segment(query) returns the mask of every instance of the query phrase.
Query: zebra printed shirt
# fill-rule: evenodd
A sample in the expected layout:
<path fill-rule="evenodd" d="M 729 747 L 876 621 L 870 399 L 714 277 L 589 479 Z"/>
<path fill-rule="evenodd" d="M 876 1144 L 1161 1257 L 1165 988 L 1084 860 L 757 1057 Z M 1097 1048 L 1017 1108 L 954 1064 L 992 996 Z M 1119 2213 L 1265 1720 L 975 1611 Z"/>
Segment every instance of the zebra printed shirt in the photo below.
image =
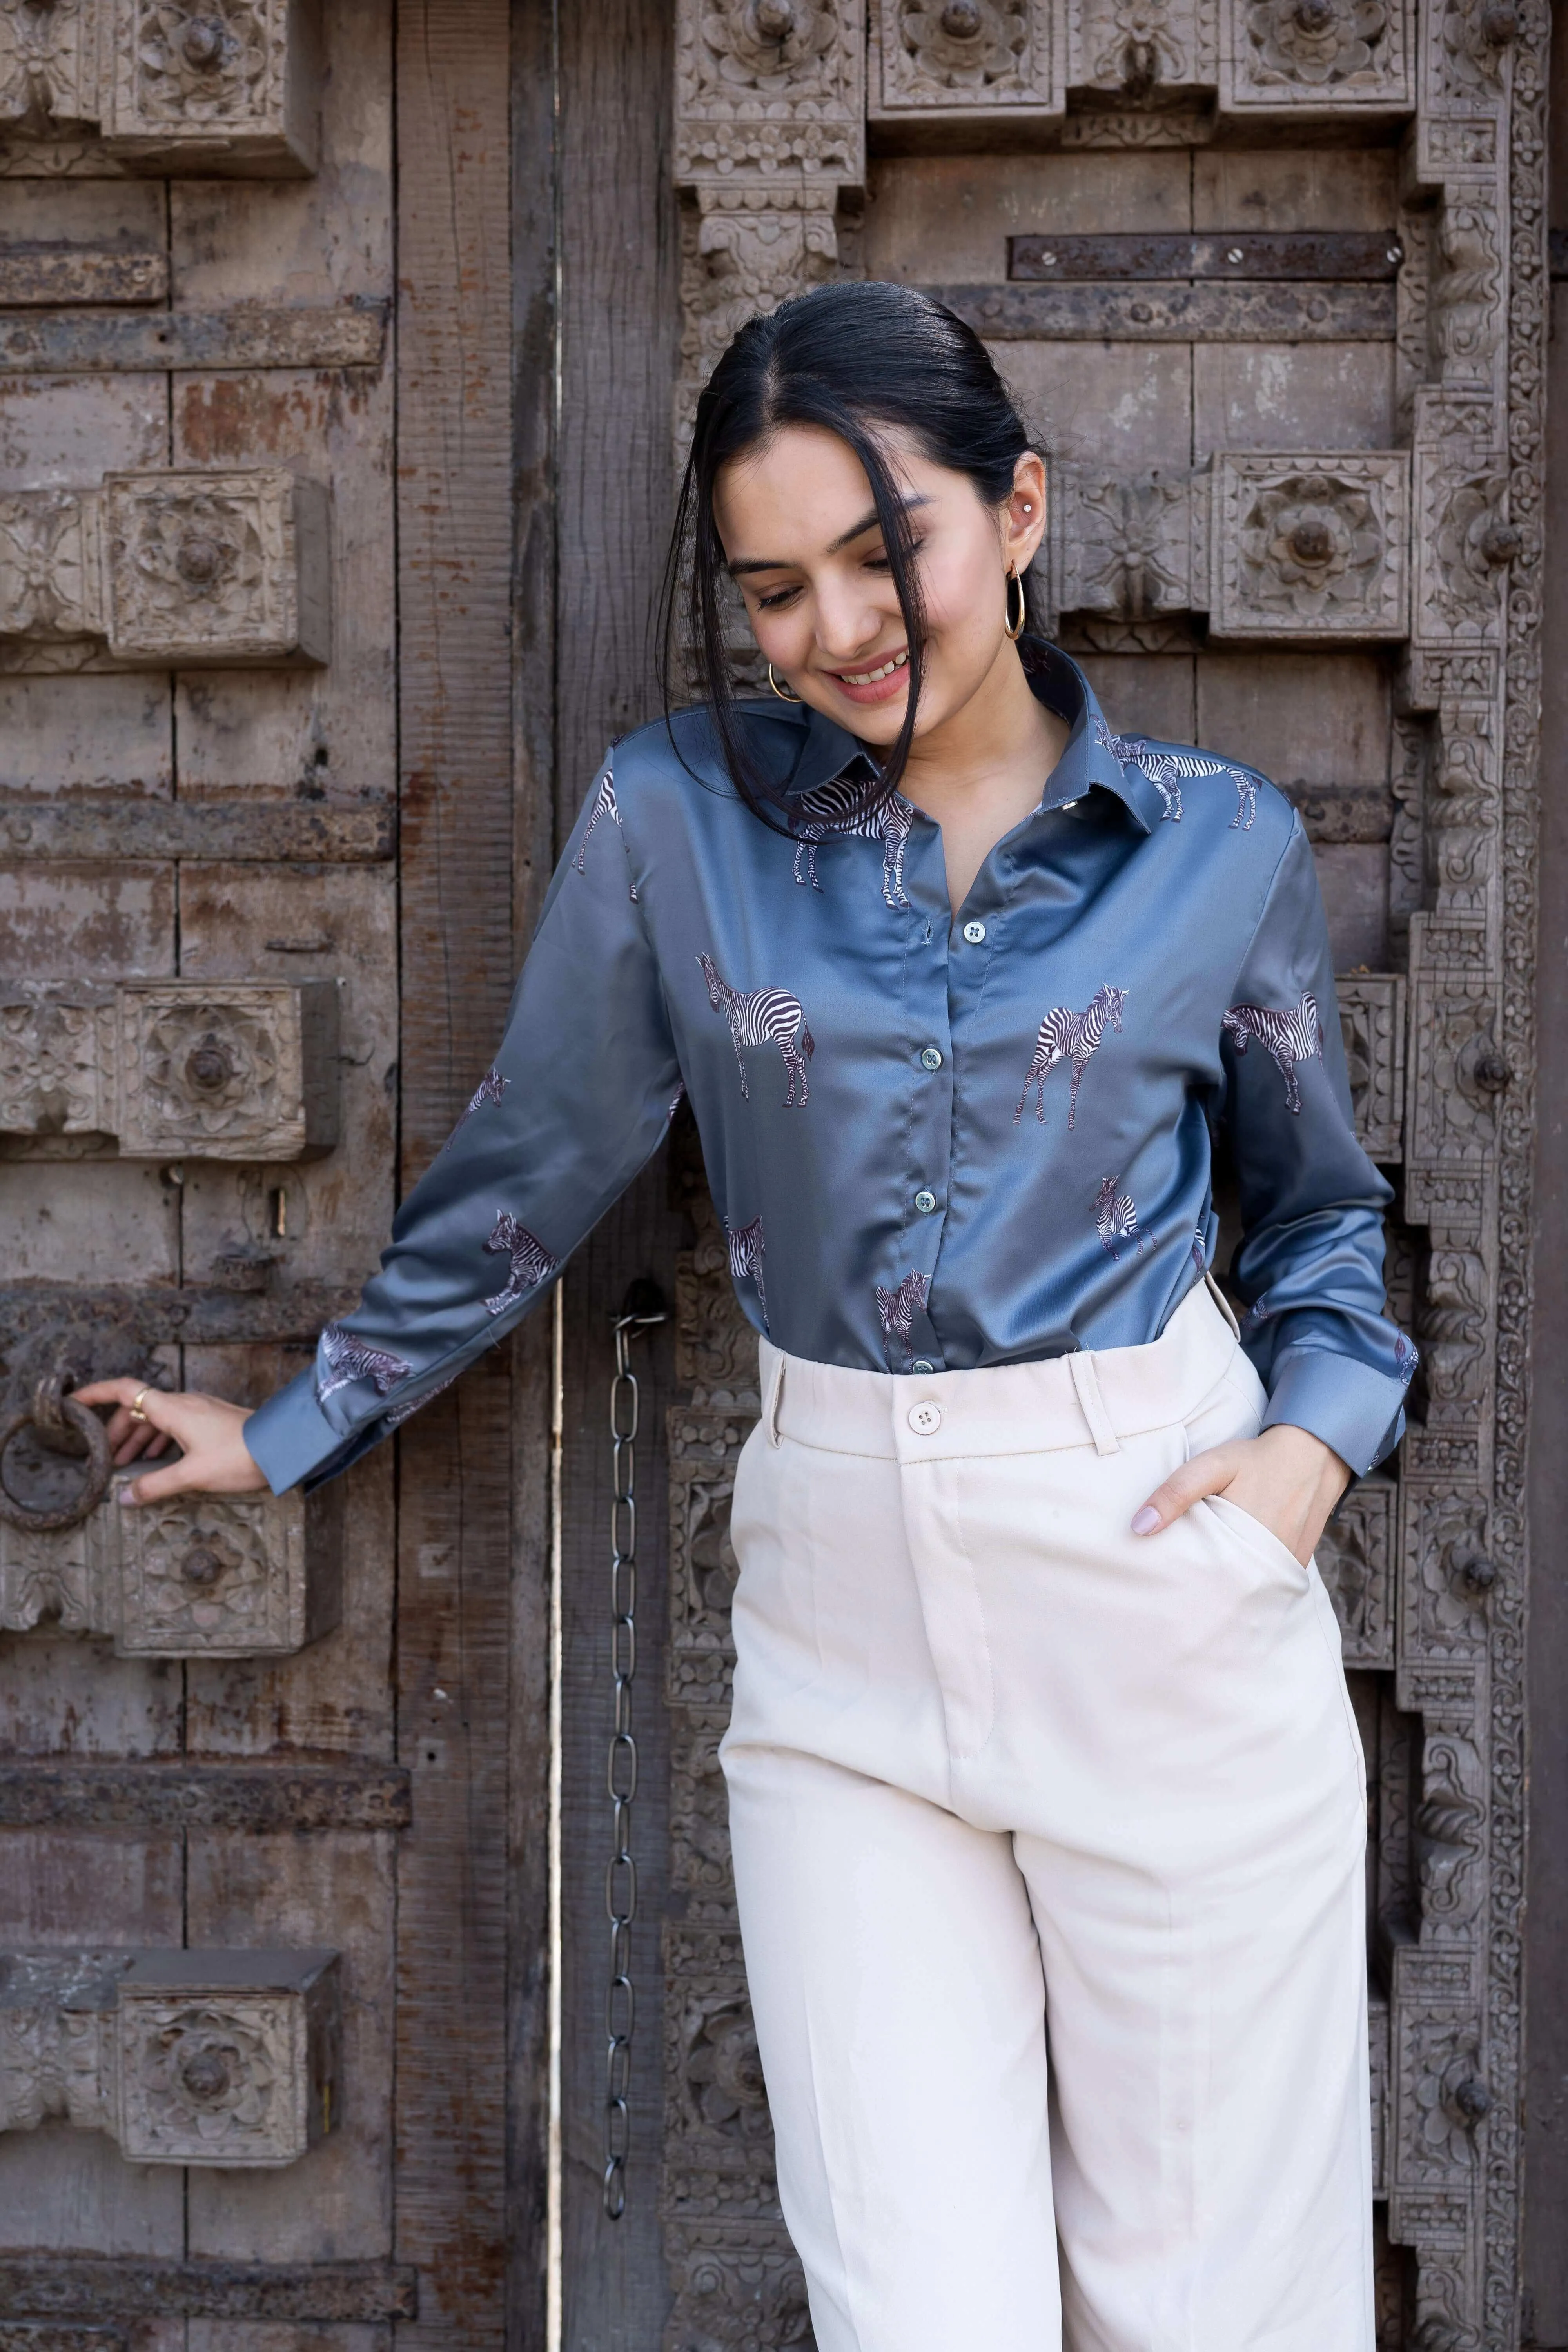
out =
<path fill-rule="evenodd" d="M 660 1146 L 682 1088 L 689 1098 L 743 1311 L 786 1352 L 838 1365 L 913 1376 L 1150 1341 L 1216 1257 L 1245 1313 L 1242 1340 L 1269 1391 L 1268 1418 L 1309 1427 L 1362 1472 L 1395 1443 L 1415 1353 L 1384 1314 L 1382 1216 L 1391 1192 L 1356 1142 L 1313 855 L 1289 803 L 1243 761 L 1110 727 L 1076 665 L 1040 644 L 1028 649 L 1035 690 L 1070 724 L 1070 740 L 1034 812 L 994 846 L 955 918 L 948 903 L 940 830 L 901 795 L 873 820 L 854 814 L 868 755 L 807 708 L 749 703 L 743 719 L 795 821 L 794 835 L 762 825 L 729 788 L 702 710 L 624 739 L 594 779 L 552 885 L 492 1068 L 462 1074 L 467 1108 L 448 1144 L 401 1209 L 380 1273 L 322 1343 L 317 1370 L 279 1393 L 247 1424 L 249 1445 L 275 1488 L 329 1475 L 385 1433 L 537 1303 L 578 1244 Z M 1214 1204 L 1213 1143 L 1222 1133 L 1235 1175 L 1240 1232 L 1221 1233 Z"/>

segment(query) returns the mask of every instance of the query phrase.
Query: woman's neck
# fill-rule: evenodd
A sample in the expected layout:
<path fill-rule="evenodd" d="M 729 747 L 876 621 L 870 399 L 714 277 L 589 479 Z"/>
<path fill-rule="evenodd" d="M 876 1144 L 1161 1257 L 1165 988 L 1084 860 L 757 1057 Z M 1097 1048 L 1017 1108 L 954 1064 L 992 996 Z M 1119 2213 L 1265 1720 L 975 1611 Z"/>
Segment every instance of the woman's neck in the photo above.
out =
<path fill-rule="evenodd" d="M 1069 737 L 1069 727 L 1032 693 L 1016 644 L 1004 640 L 992 668 L 961 709 L 914 741 L 900 788 L 908 798 L 942 828 L 951 907 L 958 914 L 990 849 L 1036 807 Z"/>

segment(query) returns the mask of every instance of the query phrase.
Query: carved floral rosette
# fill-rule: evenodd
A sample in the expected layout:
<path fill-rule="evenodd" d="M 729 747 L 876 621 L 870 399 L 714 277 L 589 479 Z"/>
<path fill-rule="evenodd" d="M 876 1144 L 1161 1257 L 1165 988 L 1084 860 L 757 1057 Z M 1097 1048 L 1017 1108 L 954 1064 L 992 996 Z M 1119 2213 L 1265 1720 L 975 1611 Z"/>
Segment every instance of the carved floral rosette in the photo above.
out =
<path fill-rule="evenodd" d="M 876 122 L 932 119 L 982 122 L 1022 117 L 1035 123 L 1065 113 L 1066 10 L 1059 0 L 869 0 L 868 119 Z"/>

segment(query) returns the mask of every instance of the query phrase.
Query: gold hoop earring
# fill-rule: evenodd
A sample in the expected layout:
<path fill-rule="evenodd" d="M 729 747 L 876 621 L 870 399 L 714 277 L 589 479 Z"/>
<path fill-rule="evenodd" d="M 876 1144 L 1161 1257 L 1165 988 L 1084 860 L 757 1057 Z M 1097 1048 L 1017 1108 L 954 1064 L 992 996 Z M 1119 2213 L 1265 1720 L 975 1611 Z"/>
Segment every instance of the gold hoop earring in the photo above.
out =
<path fill-rule="evenodd" d="M 1015 643 L 1023 633 L 1027 622 L 1027 607 L 1025 589 L 1016 565 L 1010 563 L 1005 578 L 1005 628 L 1006 636 Z M 1016 613 L 1015 617 L 1015 589 L 1016 593 Z"/>
<path fill-rule="evenodd" d="M 768 683 L 773 693 L 779 698 L 788 703 L 798 704 L 803 701 L 803 698 L 792 691 L 780 686 L 775 677 L 773 665 L 770 661 L 767 666 Z"/>

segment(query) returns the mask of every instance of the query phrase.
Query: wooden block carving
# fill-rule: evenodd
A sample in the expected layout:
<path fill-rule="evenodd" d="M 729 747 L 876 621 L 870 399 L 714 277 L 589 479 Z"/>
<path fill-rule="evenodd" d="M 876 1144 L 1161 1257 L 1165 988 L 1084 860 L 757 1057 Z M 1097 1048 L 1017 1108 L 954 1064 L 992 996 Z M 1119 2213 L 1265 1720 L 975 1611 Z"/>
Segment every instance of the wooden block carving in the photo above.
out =
<path fill-rule="evenodd" d="M 729 1535 L 735 1465 L 751 1425 L 750 1416 L 705 1412 L 677 1406 L 669 1412 L 670 1641 L 667 1669 L 669 1701 L 679 1706 L 717 1706 L 728 1704 L 733 1663 L 731 1605 L 739 1570 Z"/>
<path fill-rule="evenodd" d="M 791 183 L 858 184 L 864 173 L 865 29 L 863 0 L 679 0 L 677 15 L 675 178 L 681 184 L 743 177 L 775 182 L 782 205 L 790 203 Z"/>
<path fill-rule="evenodd" d="M 1495 1158 L 1500 1102 L 1512 1076 L 1499 1045 L 1495 988 L 1489 968 L 1484 915 L 1417 913 L 1410 918 L 1410 1045 L 1405 1155 L 1421 1192 L 1423 1177 L 1485 1171 Z"/>
<path fill-rule="evenodd" d="M 25 1531 L 0 1520 L 0 1629 L 24 1633 L 40 1627 L 110 1638 L 119 1655 L 240 1657 L 289 1655 L 332 1629 L 341 1620 L 342 1528 L 335 1487 L 312 1496 L 184 1496 L 132 1509 L 120 1507 L 113 1493 L 81 1523 L 60 1531 Z"/>
<path fill-rule="evenodd" d="M 1371 1158 L 1384 1163 L 1397 1163 L 1402 1152 L 1405 1077 L 1405 1024 L 1404 976 L 1356 972 L 1338 977 L 1335 983 L 1357 1135 Z"/>
<path fill-rule="evenodd" d="M 1399 638 L 1406 635 L 1408 601 L 1409 458 L 1405 453 L 1353 453 L 1309 457 L 1232 452 L 1216 457 L 1214 468 L 1210 608 L 1212 634 L 1230 639 L 1287 638 L 1311 640 Z"/>
<path fill-rule="evenodd" d="M 43 0 L 13 0 L 0 11 L 0 126 L 26 129 L 97 128 L 107 154 L 126 167 L 165 174 L 299 176 L 317 168 L 320 79 L 314 0 L 75 0 L 57 7 Z"/>
<path fill-rule="evenodd" d="M 0 992 L 0 1138 L 112 1137 L 124 1155 L 276 1162 L 331 1150 L 338 1135 L 338 989 L 333 982 L 262 982 L 165 981 L 106 985 L 12 982 Z"/>
<path fill-rule="evenodd" d="M 1495 165 L 1499 155 L 1500 121 L 1506 103 L 1510 52 L 1521 30 L 1517 11 L 1494 0 L 1436 0 L 1419 12 L 1418 108 L 1416 135 L 1416 174 L 1421 180 L 1435 181 L 1450 173 Z"/>
<path fill-rule="evenodd" d="M 1137 105 L 1162 90 L 1212 89 L 1217 79 L 1216 23 L 1212 0 L 1071 0 L 1068 28 L 1068 82 L 1070 87 L 1114 90 Z M 1114 119 L 1128 127 L 1119 141 L 1112 136 L 1106 143 L 1138 143 L 1131 125 L 1137 115 L 1131 113 Z M 1212 134 L 1212 128 L 1188 116 L 1182 118 L 1197 138 Z M 1161 137 L 1159 113 L 1145 115 L 1154 135 L 1143 134 L 1149 144 Z M 1096 118 L 1085 116 L 1077 120 L 1087 126 Z"/>
<path fill-rule="evenodd" d="M 279 467 L 225 474 L 170 471 L 105 476 L 101 488 L 20 491 L 0 496 L 0 667 L 58 667 L 63 650 L 76 647 L 75 667 L 265 666 L 328 660 L 330 648 L 328 499 L 322 487 Z M 106 640 L 102 652 L 83 641 Z"/>
<path fill-rule="evenodd" d="M 1414 33 L 1412 0 L 1220 0 L 1221 111 L 1248 113 L 1267 110 L 1314 116 L 1370 109 L 1395 112 L 1408 110 L 1413 103 Z"/>
<path fill-rule="evenodd" d="M 1166 612 L 1202 610 L 1206 603 L 1207 574 L 1194 564 L 1194 509 L 1206 496 L 1206 479 L 1160 468 L 1142 476 L 1121 476 L 1085 467 L 1065 467 L 1053 476 L 1054 495 L 1049 508 L 1055 606 L 1058 611 L 1104 614 L 1136 621 Z"/>
<path fill-rule="evenodd" d="M 1495 445 L 1491 403 L 1426 387 L 1416 396 L 1414 530 L 1415 571 L 1412 635 L 1418 647 L 1434 649 L 1501 643 L 1508 568 L 1521 551 L 1521 532 L 1508 520 L 1506 459 Z"/>
<path fill-rule="evenodd" d="M 1423 1946 L 1398 1947 L 1394 1953 L 1390 2067 L 1391 2116 L 1388 2156 L 1389 2227 L 1394 2242 L 1421 2245 L 1423 2293 L 1446 2306 L 1455 2325 L 1447 2341 L 1465 2342 L 1464 2314 L 1474 2306 L 1475 2210 L 1482 2194 L 1487 2123 L 1493 2099 L 1483 2062 L 1479 2018 L 1479 1989 L 1470 1951 Z"/>
<path fill-rule="evenodd" d="M 868 112 L 871 121 L 895 121 L 933 114 L 947 121 L 987 121 L 1024 115 L 1036 121 L 1065 110 L 1065 0 L 871 0 Z"/>
<path fill-rule="evenodd" d="M 182 1950 L 21 1951 L 0 1955 L 0 2130 L 27 2130 L 54 2120 L 107 2132 L 129 2162 L 251 2168 L 290 2165 L 332 2129 L 341 2116 L 342 2033 L 339 1957 L 330 1950 Z"/>
<path fill-rule="evenodd" d="M 1341 1506 L 1319 1543 L 1315 1559 L 1340 1622 L 1345 1665 L 1356 1668 L 1389 1668 L 1394 1664 L 1394 1586 L 1395 1486 L 1392 1481 L 1370 1477 L 1357 1486 Z"/>

